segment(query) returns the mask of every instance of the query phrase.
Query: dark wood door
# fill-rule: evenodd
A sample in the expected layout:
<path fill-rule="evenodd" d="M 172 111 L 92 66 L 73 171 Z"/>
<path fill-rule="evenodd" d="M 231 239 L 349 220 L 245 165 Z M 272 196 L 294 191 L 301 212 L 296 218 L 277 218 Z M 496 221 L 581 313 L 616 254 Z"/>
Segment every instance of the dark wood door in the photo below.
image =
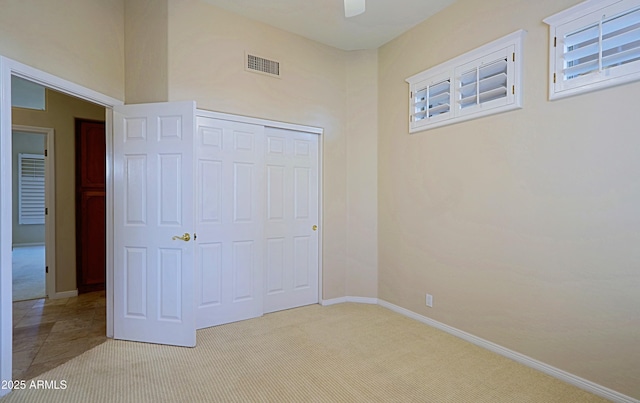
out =
<path fill-rule="evenodd" d="M 77 285 L 79 293 L 103 290 L 105 283 L 106 252 L 105 202 L 105 169 L 106 165 L 105 126 L 104 122 L 100 122 L 76 119 L 76 245 Z"/>

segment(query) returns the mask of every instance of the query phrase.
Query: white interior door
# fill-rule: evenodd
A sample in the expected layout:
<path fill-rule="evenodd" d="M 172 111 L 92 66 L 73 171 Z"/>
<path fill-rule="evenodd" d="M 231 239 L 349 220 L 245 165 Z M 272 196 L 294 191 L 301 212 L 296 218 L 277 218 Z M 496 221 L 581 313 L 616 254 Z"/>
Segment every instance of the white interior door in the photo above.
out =
<path fill-rule="evenodd" d="M 257 317 L 263 314 L 263 285 L 264 189 L 264 126 L 221 120 L 198 116 L 197 120 L 196 141 L 196 302 L 197 309 L 196 320 L 197 329 Z"/>
<path fill-rule="evenodd" d="M 193 212 L 193 136 L 195 129 L 195 104 L 191 102 L 166 103 L 114 106 L 114 338 L 119 339 L 193 347 L 196 343 L 194 297 L 194 243 L 190 241 L 174 238 L 187 233 L 193 236 L 194 221 Z"/>
<path fill-rule="evenodd" d="M 318 194 L 319 190 L 318 173 L 319 162 L 318 157 L 319 135 L 274 128 L 266 128 L 266 181 L 267 185 L 266 227 L 265 313 L 311 304 L 318 302 L 319 263 L 318 258 L 319 249 L 318 228 L 319 211 Z"/>

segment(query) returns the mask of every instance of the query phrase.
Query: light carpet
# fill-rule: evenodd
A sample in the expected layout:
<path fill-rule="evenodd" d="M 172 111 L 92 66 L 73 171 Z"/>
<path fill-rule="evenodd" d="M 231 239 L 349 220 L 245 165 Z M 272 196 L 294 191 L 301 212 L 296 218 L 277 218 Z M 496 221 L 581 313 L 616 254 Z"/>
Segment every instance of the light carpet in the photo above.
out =
<path fill-rule="evenodd" d="M 605 402 L 601 398 L 438 330 L 378 306 L 346 303 L 325 307 L 314 305 L 266 315 L 260 318 L 202 330 L 197 332 L 197 347 L 193 349 L 111 340 L 36 378 L 60 385 L 65 381 L 66 390 L 29 389 L 15 391 L 0 402 L 355 402 Z"/>
<path fill-rule="evenodd" d="M 13 301 L 19 301 L 46 297 L 45 284 L 45 248 L 43 244 L 42 246 L 34 246 L 14 247 L 12 254 L 12 275 Z"/>

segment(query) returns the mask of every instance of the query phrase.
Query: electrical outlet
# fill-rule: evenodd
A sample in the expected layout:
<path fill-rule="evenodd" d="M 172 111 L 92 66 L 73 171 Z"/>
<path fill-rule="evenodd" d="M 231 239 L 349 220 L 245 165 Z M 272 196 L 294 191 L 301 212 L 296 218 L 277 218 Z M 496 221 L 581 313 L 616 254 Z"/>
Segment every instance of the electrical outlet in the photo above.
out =
<path fill-rule="evenodd" d="M 432 295 L 427 293 L 426 296 L 426 306 L 431 307 L 433 307 L 433 297 Z"/>

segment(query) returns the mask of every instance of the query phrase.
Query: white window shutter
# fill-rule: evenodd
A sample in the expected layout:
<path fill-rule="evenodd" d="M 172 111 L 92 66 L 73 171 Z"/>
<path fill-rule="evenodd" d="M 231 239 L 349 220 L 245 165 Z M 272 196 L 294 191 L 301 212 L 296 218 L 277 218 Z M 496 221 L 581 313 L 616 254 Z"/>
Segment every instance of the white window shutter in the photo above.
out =
<path fill-rule="evenodd" d="M 544 20 L 550 27 L 552 43 L 550 45 L 550 98 L 552 99 L 599 89 L 640 79 L 640 0 L 609 0 L 600 2 L 587 1 Z"/>
<path fill-rule="evenodd" d="M 411 133 L 482 116 L 493 114 L 522 107 L 521 81 L 522 77 L 522 42 L 525 31 L 520 30 L 411 77 L 406 80 L 410 86 L 410 120 L 409 129 Z"/>
<path fill-rule="evenodd" d="M 513 103 L 514 92 L 513 75 L 514 64 L 513 57 L 515 50 L 513 45 L 491 54 L 463 65 L 456 69 L 456 77 L 458 81 L 457 96 L 457 106 L 460 111 L 460 115 L 472 114 L 487 111 L 492 108 L 501 107 Z"/>
<path fill-rule="evenodd" d="M 411 107 L 411 127 L 417 128 L 437 122 L 448 119 L 452 116 L 451 108 L 452 98 L 452 80 L 449 73 L 437 74 L 427 79 L 420 82 L 415 85 L 415 92 L 412 91 Z"/>
<path fill-rule="evenodd" d="M 18 199 L 19 209 L 19 224 L 25 225 L 32 224 L 45 224 L 45 170 L 44 155 L 20 153 L 18 158 L 19 170 L 19 195 Z"/>

